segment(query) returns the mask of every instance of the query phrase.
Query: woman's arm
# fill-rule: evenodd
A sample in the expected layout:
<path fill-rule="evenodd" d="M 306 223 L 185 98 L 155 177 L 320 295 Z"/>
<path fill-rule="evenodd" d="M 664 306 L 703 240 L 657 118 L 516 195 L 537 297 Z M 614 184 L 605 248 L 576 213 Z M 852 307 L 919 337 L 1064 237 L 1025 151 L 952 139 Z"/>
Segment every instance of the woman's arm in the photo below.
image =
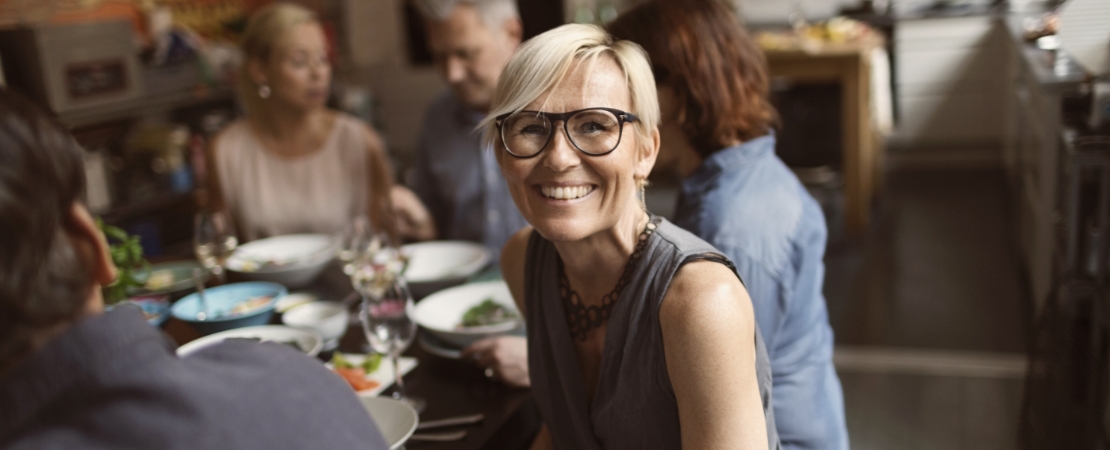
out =
<path fill-rule="evenodd" d="M 367 210 L 370 219 L 375 229 L 385 231 L 394 239 L 398 238 L 395 227 L 391 197 L 391 189 L 393 185 L 393 177 L 391 164 L 385 156 L 384 145 L 378 134 L 368 126 L 363 126 L 363 134 L 367 147 L 367 155 L 368 173 L 370 181 Z"/>
<path fill-rule="evenodd" d="M 206 171 L 206 181 L 205 186 L 206 190 L 197 202 L 203 202 L 200 206 L 206 207 L 217 210 L 224 210 L 226 206 L 222 190 L 217 159 L 220 151 L 219 143 L 223 134 L 222 132 L 213 137 L 207 144 L 206 149 L 205 161 Z"/>
<path fill-rule="evenodd" d="M 751 449 L 767 449 L 766 427 L 756 374 L 755 323 L 750 298 L 734 273 L 722 264 L 706 261 L 695 261 L 687 264 L 680 269 L 664 298 L 660 311 L 660 319 L 667 368 L 678 405 L 683 449 L 720 448 Z"/>
<path fill-rule="evenodd" d="M 416 196 L 408 188 L 394 184 L 391 164 L 386 156 L 383 143 L 379 135 L 370 126 L 363 126 L 364 140 L 367 144 L 367 153 L 368 173 L 370 177 L 370 191 L 368 195 L 368 212 L 375 229 L 385 231 L 396 241 L 403 237 L 419 240 L 430 240 L 436 237 L 435 223 L 426 209 Z"/>
<path fill-rule="evenodd" d="M 500 259 L 501 273 L 508 286 L 516 304 L 522 315 L 526 314 L 524 303 L 524 283 L 527 246 L 533 229 L 531 226 L 526 226 L 514 234 L 506 243 L 502 250 L 502 254 Z"/>

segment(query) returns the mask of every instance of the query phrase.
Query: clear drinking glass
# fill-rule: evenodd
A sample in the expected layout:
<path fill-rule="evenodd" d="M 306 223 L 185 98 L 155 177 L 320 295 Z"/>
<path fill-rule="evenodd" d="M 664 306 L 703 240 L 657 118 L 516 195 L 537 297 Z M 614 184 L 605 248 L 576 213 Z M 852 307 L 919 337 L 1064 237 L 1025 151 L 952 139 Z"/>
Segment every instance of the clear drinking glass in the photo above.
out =
<path fill-rule="evenodd" d="M 238 242 L 231 222 L 227 214 L 221 211 L 200 211 L 195 218 L 194 237 L 193 248 L 199 264 L 206 270 L 216 275 L 218 283 L 222 284 L 224 280 L 224 265 L 237 246 Z"/>
<path fill-rule="evenodd" d="M 358 260 L 364 258 L 370 246 L 374 233 L 370 222 L 366 216 L 357 216 L 350 222 L 345 227 L 338 237 L 339 248 L 337 256 L 339 260 L 343 262 L 343 267 L 344 273 L 350 276 L 354 273 Z"/>
<path fill-rule="evenodd" d="M 416 335 L 418 325 L 411 319 L 414 302 L 411 294 L 399 271 L 387 264 L 383 265 L 371 263 L 359 264 L 352 279 L 354 285 L 363 296 L 360 318 L 368 343 L 373 350 L 390 358 L 394 370 L 396 387 L 393 398 L 406 402 L 418 412 L 422 411 L 426 402 L 419 398 L 405 395 L 402 375 L 399 366 L 399 357 L 412 343 Z"/>

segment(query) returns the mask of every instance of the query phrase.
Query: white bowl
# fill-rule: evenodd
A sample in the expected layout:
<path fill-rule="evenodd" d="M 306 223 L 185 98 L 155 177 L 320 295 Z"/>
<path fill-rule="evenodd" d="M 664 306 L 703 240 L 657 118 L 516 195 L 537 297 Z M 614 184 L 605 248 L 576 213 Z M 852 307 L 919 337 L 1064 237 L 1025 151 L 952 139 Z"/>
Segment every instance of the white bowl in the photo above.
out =
<path fill-rule="evenodd" d="M 337 248 L 334 238 L 325 234 L 293 234 L 273 237 L 250 242 L 237 248 L 225 265 L 228 270 L 241 274 L 244 279 L 277 282 L 291 288 L 302 287 L 311 283 L 335 256 Z"/>
<path fill-rule="evenodd" d="M 219 344 L 229 338 L 256 338 L 262 341 L 271 341 L 280 343 L 292 341 L 296 342 L 300 349 L 309 356 L 316 356 L 321 351 L 323 339 L 319 334 L 314 331 L 301 329 L 280 325 L 264 325 L 240 328 L 224 331 L 199 338 L 177 348 L 177 355 L 183 357 L 207 347 Z"/>
<path fill-rule="evenodd" d="M 465 312 L 485 300 L 491 298 L 508 309 L 520 315 L 509 290 L 504 281 L 489 282 L 468 284 L 444 290 L 431 295 L 416 304 L 413 313 L 413 319 L 421 326 L 446 343 L 463 348 L 478 340 L 488 337 L 507 333 L 522 326 L 522 319 L 488 326 L 458 329 L 459 325 Z"/>
<path fill-rule="evenodd" d="M 413 434 L 419 422 L 418 416 L 415 410 L 405 403 L 391 398 L 371 396 L 360 396 L 359 399 L 377 426 L 391 450 L 400 449 Z"/>
<path fill-rule="evenodd" d="M 290 326 L 315 331 L 323 337 L 325 351 L 334 348 L 347 329 L 349 317 L 349 311 L 339 302 L 317 301 L 299 305 L 283 313 L 282 318 L 283 323 Z"/>
<path fill-rule="evenodd" d="M 420 298 L 439 290 L 463 283 L 468 278 L 478 273 L 488 265 L 491 258 L 490 250 L 480 244 L 464 241 L 433 241 L 406 245 L 402 247 L 402 251 L 409 259 L 404 275 L 405 280 L 416 298 Z"/>

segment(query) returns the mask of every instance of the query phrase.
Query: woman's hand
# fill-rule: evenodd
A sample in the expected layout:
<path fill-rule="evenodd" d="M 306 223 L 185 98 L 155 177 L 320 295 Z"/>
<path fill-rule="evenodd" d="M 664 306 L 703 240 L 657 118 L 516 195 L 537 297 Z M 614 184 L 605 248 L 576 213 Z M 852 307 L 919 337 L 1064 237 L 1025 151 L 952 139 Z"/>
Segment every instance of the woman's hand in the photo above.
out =
<path fill-rule="evenodd" d="M 416 195 L 409 188 L 399 185 L 391 186 L 390 194 L 395 222 L 396 230 L 401 237 L 405 237 L 420 241 L 436 239 L 435 225 L 430 214 Z"/>
<path fill-rule="evenodd" d="M 500 379 L 508 385 L 516 387 L 526 388 L 530 387 L 530 380 L 527 357 L 527 343 L 525 338 L 520 336 L 501 336 L 484 339 L 473 343 L 463 351 L 463 357 L 475 360 L 480 367 L 486 368 L 488 377 Z"/>

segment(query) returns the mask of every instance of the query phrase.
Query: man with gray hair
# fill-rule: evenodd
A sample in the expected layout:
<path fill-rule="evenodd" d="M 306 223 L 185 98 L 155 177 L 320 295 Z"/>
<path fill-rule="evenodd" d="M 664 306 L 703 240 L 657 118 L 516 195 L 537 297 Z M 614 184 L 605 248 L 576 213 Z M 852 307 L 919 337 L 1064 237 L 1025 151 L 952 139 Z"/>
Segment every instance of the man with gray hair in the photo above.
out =
<path fill-rule="evenodd" d="M 492 149 L 483 147 L 476 126 L 488 111 L 493 93 L 504 66 L 521 42 L 523 31 L 515 0 L 415 0 L 415 4 L 424 18 L 428 43 L 435 65 L 450 88 L 438 96 L 427 109 L 415 157 L 415 164 L 406 181 L 432 214 L 441 239 L 453 239 L 480 242 L 497 258 L 509 237 L 527 224 L 516 208 L 498 166 Z M 499 378 L 511 385 L 529 386 L 525 346 L 523 338 L 500 338 L 481 341 L 467 350 L 485 367 L 487 376 Z"/>

